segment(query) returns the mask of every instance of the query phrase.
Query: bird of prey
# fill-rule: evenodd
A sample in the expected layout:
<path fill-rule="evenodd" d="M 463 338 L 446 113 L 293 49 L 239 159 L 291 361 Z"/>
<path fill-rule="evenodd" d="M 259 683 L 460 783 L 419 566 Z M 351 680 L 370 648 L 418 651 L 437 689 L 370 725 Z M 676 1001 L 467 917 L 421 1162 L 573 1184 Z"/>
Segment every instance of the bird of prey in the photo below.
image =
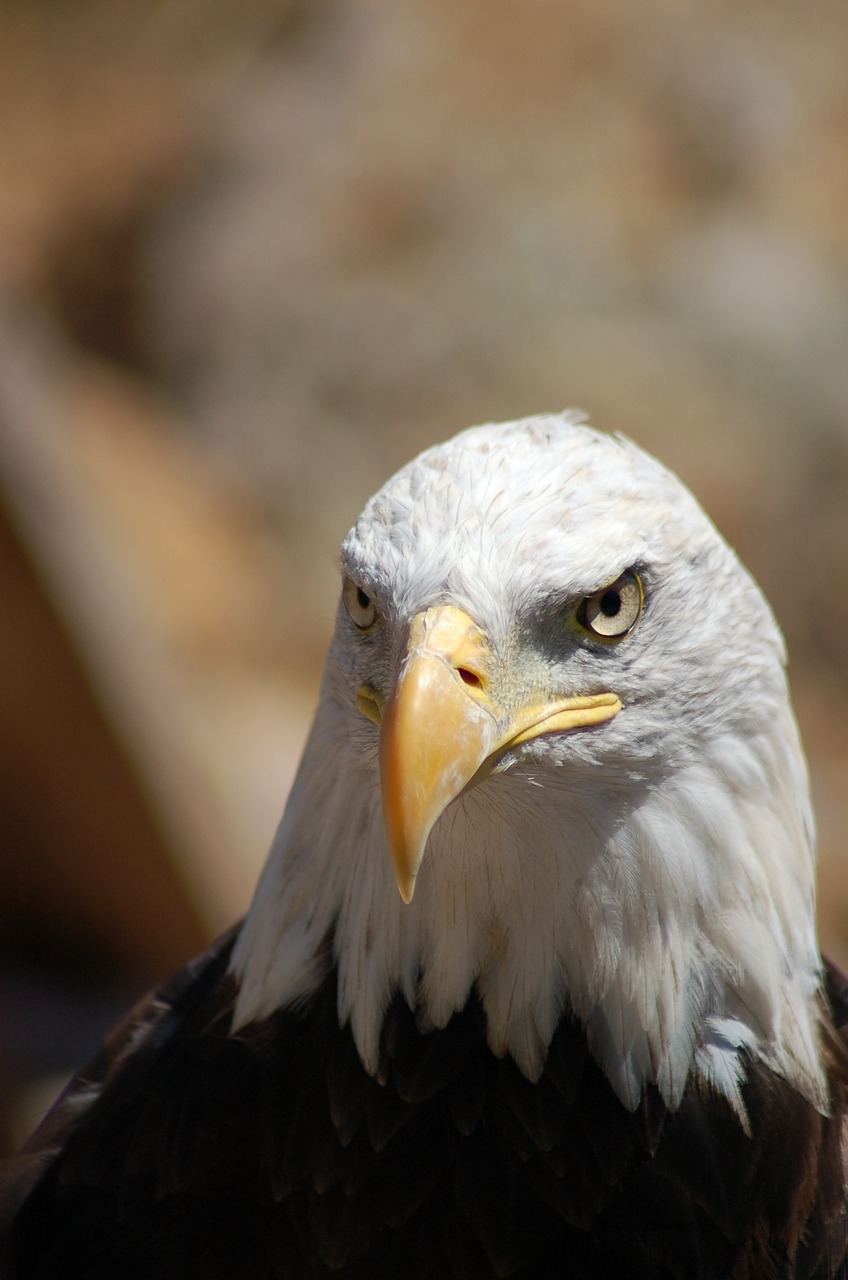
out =
<path fill-rule="evenodd" d="M 315 720 L 292 792 L 246 921 L 132 1012 L 71 1086 L 3 1177 L 3 1276 L 227 1280 L 577 1278 L 808 1280 L 847 1276 L 846 1137 L 848 983 L 819 957 L 814 918 L 813 832 L 806 769 L 787 691 L 782 638 L 763 595 L 681 482 L 636 446 L 563 413 L 474 428 L 414 459 L 371 499 L 341 547 L 342 592 Z"/>

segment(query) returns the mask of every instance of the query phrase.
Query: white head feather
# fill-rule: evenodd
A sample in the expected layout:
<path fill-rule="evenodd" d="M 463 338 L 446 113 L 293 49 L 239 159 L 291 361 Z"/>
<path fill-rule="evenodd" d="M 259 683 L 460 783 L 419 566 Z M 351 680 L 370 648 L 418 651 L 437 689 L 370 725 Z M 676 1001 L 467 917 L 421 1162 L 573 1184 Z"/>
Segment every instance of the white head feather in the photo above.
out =
<path fill-rule="evenodd" d="M 343 568 L 373 596 L 383 619 L 373 635 L 359 636 L 340 607 L 314 725 L 300 770 L 235 954 L 240 987 L 236 1026 L 308 998 L 323 976 L 322 944 L 332 935 L 339 978 L 339 1017 L 350 1024 L 365 1067 L 376 1071 L 382 1017 L 397 990 L 418 1010 L 422 1027 L 443 1026 L 476 986 L 486 1011 L 490 1046 L 536 1078 L 560 1015 L 569 1008 L 584 1022 L 593 1052 L 625 1106 L 635 1107 L 646 1080 L 675 1108 L 692 1070 L 728 1096 L 741 1115 L 745 1053 L 759 1057 L 824 1110 L 827 1104 L 818 1046 L 819 962 L 814 924 L 813 843 L 806 770 L 786 687 L 782 638 L 761 592 L 680 481 L 627 440 L 601 435 L 567 414 L 474 428 L 411 461 L 371 500 L 343 544 Z M 364 681 L 388 693 L 411 616 L 440 601 L 462 605 L 485 632 L 504 665 L 566 694 L 614 690 L 624 707 L 611 721 L 577 732 L 539 736 L 509 752 L 498 771 L 452 803 L 432 829 L 412 904 L 400 901 L 383 830 L 375 727 L 356 710 L 355 691 Z M 645 611 L 635 631 L 620 645 L 594 644 L 566 624 L 578 601 L 634 566 L 645 584 Z"/>

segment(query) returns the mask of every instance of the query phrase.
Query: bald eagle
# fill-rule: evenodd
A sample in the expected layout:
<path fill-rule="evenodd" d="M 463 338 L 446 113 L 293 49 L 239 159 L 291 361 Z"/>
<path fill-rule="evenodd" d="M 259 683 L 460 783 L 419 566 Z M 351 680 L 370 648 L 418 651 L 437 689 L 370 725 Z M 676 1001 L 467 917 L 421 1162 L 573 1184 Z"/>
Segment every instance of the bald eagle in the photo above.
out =
<path fill-rule="evenodd" d="M 373 497 L 342 545 L 342 592 L 316 716 L 293 790 L 246 920 L 134 1010 L 74 1082 L 3 1177 L 3 1276 L 18 1278 L 396 1278 L 800 1278 L 848 1277 L 846 981 L 819 958 L 814 919 L 813 834 L 805 763 L 788 698 L 781 634 L 759 589 L 679 480 L 626 439 L 604 436 L 567 413 L 474 428 L 412 460 Z"/>

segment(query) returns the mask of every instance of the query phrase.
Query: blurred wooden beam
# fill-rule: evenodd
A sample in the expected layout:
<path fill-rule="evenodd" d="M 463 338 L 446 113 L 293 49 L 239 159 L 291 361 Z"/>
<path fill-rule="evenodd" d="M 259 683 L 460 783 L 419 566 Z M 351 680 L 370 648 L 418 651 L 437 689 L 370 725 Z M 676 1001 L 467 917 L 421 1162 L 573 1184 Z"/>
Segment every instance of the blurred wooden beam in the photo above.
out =
<path fill-rule="evenodd" d="M 50 328 L 31 315 L 13 314 L 0 310 L 0 659 L 5 678 L 0 682 L 0 749 L 3 857 L 0 861 L 0 924 L 15 932 L 36 919 L 47 932 L 85 936 L 146 978 L 160 975 L 203 946 L 215 931 L 238 912 L 227 877 L 227 832 L 182 730 L 180 691 L 167 657 L 144 619 L 119 559 L 78 480 L 62 420 L 62 363 L 69 355 Z"/>
<path fill-rule="evenodd" d="M 99 948 L 117 965 L 151 978 L 172 968 L 204 945 L 209 935 L 177 872 L 153 805 L 123 744 L 105 717 L 70 636 L 47 595 L 38 572 L 3 510 L 0 514 L 0 668 L 5 674 L 0 686 L 0 916 L 8 934 L 26 934 L 28 926 L 60 937 L 85 939 L 87 949 Z"/>

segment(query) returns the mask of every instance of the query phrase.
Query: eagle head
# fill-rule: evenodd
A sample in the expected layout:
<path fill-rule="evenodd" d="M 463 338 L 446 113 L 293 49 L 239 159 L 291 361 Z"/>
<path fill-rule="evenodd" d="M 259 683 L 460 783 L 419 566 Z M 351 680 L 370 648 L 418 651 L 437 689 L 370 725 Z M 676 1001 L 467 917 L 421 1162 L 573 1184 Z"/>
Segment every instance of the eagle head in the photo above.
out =
<path fill-rule="evenodd" d="M 374 1073 L 384 1012 L 398 992 L 416 1012 L 422 1030 L 444 1026 L 475 990 L 485 1010 L 489 1045 L 536 1079 L 557 1024 L 567 1014 L 583 1022 L 591 1049 L 623 1104 L 634 1109 L 648 1081 L 676 1108 L 693 1073 L 726 1096 L 745 1121 L 740 1088 L 750 1056 L 760 1058 L 823 1110 L 827 1103 L 817 1044 L 819 964 L 814 922 L 813 839 L 805 764 L 787 692 L 783 643 L 770 609 L 751 577 L 679 480 L 627 439 L 600 434 L 571 413 L 474 428 L 412 460 L 370 500 L 342 545 L 340 601 L 313 732 L 232 963 L 240 984 L 236 1026 L 309 999 L 331 963 L 338 968 L 339 1021 L 350 1023 L 362 1061 Z"/>

